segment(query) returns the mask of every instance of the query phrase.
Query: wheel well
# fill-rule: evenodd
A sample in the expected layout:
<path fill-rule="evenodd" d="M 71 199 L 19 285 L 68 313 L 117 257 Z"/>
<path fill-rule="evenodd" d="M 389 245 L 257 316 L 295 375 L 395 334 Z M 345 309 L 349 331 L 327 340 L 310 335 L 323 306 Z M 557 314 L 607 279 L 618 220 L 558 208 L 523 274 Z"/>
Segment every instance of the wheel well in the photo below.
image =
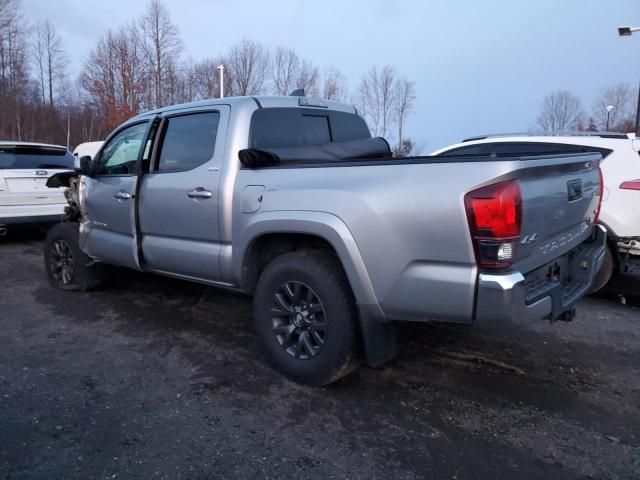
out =
<path fill-rule="evenodd" d="M 323 250 L 337 257 L 337 253 L 332 245 L 325 239 L 316 235 L 296 233 L 275 233 L 273 234 L 265 234 L 255 239 L 248 248 L 243 260 L 242 281 L 245 290 L 251 293 L 254 291 L 258 278 L 268 263 L 280 255 L 291 252 L 306 249 Z"/>

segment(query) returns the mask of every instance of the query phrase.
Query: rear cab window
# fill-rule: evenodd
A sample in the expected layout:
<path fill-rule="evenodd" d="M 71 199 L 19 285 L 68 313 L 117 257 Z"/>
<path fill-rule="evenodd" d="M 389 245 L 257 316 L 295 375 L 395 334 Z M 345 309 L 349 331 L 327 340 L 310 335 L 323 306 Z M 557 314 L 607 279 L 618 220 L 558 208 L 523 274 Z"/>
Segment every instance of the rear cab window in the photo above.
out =
<path fill-rule="evenodd" d="M 74 157 L 69 151 L 62 149 L 55 149 L 42 147 L 16 146 L 10 146 L 6 147 L 0 146 L 0 170 L 15 169 L 74 169 Z"/>
<path fill-rule="evenodd" d="M 343 142 L 371 138 L 368 128 L 364 120 L 356 114 L 338 111 L 303 108 L 264 108 L 255 111 L 252 117 L 250 131 L 250 147 L 258 149 L 305 147 L 314 146 L 335 142 Z"/>

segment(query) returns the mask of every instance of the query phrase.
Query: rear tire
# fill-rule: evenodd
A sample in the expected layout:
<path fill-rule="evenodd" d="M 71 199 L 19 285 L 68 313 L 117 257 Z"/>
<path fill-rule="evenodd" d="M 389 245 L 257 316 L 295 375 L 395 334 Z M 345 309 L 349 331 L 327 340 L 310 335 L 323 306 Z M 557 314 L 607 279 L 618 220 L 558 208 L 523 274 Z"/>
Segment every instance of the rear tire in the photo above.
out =
<path fill-rule="evenodd" d="M 79 224 L 75 222 L 64 222 L 56 225 L 48 231 L 44 246 L 44 256 L 45 268 L 49 282 L 54 287 L 62 290 L 81 291 L 88 291 L 98 288 L 106 278 L 105 266 L 95 262 L 82 252 L 79 246 Z"/>
<path fill-rule="evenodd" d="M 615 263 L 613 255 L 611 249 L 608 245 L 606 248 L 604 261 L 602 267 L 596 275 L 591 289 L 588 294 L 591 295 L 596 293 L 603 289 L 607 285 L 611 279 L 614 273 L 615 267 Z"/>
<path fill-rule="evenodd" d="M 330 254 L 312 251 L 298 251 L 281 255 L 269 263 L 260 276 L 254 298 L 254 317 L 260 340 L 274 368 L 293 381 L 312 386 L 322 386 L 333 382 L 353 371 L 357 366 L 356 358 L 357 336 L 357 317 L 354 299 L 349 284 L 338 260 Z"/>

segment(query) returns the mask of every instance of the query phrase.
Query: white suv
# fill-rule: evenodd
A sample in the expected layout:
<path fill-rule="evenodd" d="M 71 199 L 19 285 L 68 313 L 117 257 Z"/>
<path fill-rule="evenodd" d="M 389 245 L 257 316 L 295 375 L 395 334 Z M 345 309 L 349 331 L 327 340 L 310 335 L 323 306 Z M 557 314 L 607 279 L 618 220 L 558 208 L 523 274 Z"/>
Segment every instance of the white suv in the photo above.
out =
<path fill-rule="evenodd" d="M 608 230 L 609 244 L 605 263 L 592 289 L 592 293 L 601 289 L 607 284 L 616 269 L 621 272 L 629 272 L 640 267 L 640 154 L 640 139 L 634 139 L 632 135 L 615 133 L 579 132 L 580 133 L 541 135 L 528 135 L 524 134 L 485 136 L 467 139 L 460 143 L 437 150 L 431 155 L 456 157 L 473 156 L 490 156 L 494 154 L 519 156 L 597 151 L 601 153 L 603 158 L 601 165 L 604 182 L 604 191 L 600 222 Z"/>
<path fill-rule="evenodd" d="M 60 220 L 63 216 L 67 202 L 64 196 L 64 188 L 48 188 L 45 183 L 53 174 L 74 169 L 74 156 L 63 146 L 21 142 L 13 142 L 1 141 L 0 146 L 0 228 L 6 233 L 6 225 L 19 223 L 51 222 Z"/>

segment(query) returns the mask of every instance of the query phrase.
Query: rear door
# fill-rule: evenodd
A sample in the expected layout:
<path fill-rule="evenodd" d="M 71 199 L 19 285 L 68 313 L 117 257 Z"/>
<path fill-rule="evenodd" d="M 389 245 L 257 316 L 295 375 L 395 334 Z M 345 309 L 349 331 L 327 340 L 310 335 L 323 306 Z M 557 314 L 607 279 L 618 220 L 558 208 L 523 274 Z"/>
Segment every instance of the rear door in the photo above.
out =
<path fill-rule="evenodd" d="M 49 177 L 56 173 L 74 168 L 73 156 L 64 148 L 60 148 L 40 146 L 16 146 L 0 146 L 0 206 L 18 208 L 26 214 L 34 215 L 41 211 L 43 205 L 60 205 L 59 213 L 62 215 L 66 201 L 64 197 L 64 188 L 54 189 L 46 187 L 46 182 Z"/>
<path fill-rule="evenodd" d="M 222 168 L 225 143 L 230 107 L 226 105 L 219 105 L 211 108 L 166 114 L 161 123 L 151 171 L 143 176 L 140 192 L 139 209 L 141 247 L 145 269 L 210 281 L 220 281 L 220 259 L 221 246 L 218 221 L 220 172 Z"/>
<path fill-rule="evenodd" d="M 83 206 L 83 223 L 81 227 L 80 244 L 84 252 L 91 256 L 107 263 L 139 269 L 139 263 L 136 239 L 135 216 L 135 201 L 138 176 L 145 162 L 148 162 L 153 130 L 155 126 L 153 118 L 126 125 L 113 134 L 96 157 L 96 172 L 91 178 L 82 176 L 81 193 L 84 197 Z"/>

